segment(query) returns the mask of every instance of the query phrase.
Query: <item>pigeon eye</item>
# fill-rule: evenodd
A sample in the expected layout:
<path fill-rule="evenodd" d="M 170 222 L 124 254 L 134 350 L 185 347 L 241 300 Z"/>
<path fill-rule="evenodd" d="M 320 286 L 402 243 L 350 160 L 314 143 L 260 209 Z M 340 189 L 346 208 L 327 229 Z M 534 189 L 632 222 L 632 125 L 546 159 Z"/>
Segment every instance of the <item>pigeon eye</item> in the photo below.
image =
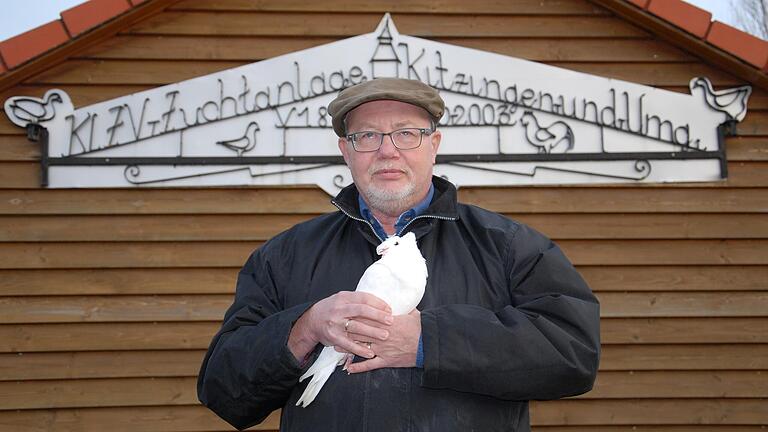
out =
<path fill-rule="evenodd" d="M 395 242 L 394 245 L 399 245 L 399 242 Z"/>

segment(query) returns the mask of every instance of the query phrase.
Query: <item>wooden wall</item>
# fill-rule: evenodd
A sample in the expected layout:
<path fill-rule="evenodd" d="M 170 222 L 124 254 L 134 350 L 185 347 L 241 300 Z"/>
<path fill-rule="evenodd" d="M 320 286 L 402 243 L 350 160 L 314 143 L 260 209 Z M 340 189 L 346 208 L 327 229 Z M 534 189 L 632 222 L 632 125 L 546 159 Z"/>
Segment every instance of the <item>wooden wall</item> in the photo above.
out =
<path fill-rule="evenodd" d="M 325 194 L 317 188 L 242 188 L 47 190 L 39 188 L 39 150 L 0 115 L 0 431 L 223 431 L 228 427 L 196 402 L 195 379 L 203 353 L 231 300 L 236 272 L 249 253 L 266 239 L 295 223 L 332 209 Z M 763 431 L 768 423 L 768 137 L 768 92 L 755 88 L 747 118 L 738 128 L 740 136 L 727 139 L 729 179 L 717 183 L 627 186 L 473 188 L 460 191 L 461 199 L 517 218 L 556 238 L 601 299 L 603 355 L 596 388 L 584 397 L 532 404 L 532 420 L 538 432 L 617 431 Z M 434 0 L 382 2 L 271 0 L 188 0 L 0 94 L 0 99 L 19 94 L 39 95 L 56 86 L 70 93 L 76 107 L 372 31 L 385 11 L 391 11 L 400 33 L 516 56 L 575 70 L 686 92 L 689 78 L 702 74 L 722 88 L 744 83 L 584 0 L 474 0 Z M 278 418 L 275 414 L 261 429 L 276 429 Z"/>

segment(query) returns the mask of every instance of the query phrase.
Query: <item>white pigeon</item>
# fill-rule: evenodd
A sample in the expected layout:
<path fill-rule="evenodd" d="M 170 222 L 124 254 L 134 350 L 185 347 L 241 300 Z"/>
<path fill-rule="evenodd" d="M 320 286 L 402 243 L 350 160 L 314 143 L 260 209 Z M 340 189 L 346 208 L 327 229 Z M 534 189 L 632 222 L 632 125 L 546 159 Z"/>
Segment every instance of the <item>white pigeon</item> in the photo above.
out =
<path fill-rule="evenodd" d="M 414 233 L 408 233 L 402 237 L 392 236 L 378 246 L 376 250 L 382 257 L 367 268 L 357 286 L 356 291 L 370 293 L 385 301 L 391 307 L 393 315 L 402 315 L 411 312 L 420 302 L 424 294 L 427 276 L 427 270 L 425 260 L 418 248 Z M 312 379 L 295 405 L 307 407 L 314 399 L 337 366 L 345 362 L 347 354 L 336 352 L 333 346 L 326 346 L 315 362 L 300 378 L 300 382 L 312 375 Z"/>

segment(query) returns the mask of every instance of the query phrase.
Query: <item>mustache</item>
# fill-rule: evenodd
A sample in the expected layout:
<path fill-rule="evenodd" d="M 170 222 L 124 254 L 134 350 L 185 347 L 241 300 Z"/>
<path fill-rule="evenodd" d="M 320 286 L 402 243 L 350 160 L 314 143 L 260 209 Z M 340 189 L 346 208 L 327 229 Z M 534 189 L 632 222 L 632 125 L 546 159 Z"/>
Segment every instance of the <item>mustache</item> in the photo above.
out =
<path fill-rule="evenodd" d="M 381 170 L 396 170 L 401 171 L 407 174 L 410 174 L 410 170 L 406 167 L 390 163 L 381 163 L 377 164 L 371 165 L 368 170 L 368 175 L 372 175 Z"/>

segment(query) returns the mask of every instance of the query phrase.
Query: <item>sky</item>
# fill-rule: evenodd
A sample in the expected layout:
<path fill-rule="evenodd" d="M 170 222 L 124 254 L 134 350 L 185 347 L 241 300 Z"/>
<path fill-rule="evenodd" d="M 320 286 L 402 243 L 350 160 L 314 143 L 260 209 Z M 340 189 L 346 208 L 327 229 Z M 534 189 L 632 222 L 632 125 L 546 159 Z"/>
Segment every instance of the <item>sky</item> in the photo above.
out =
<path fill-rule="evenodd" d="M 3 5 L 3 14 L 0 18 L 0 40 L 4 40 L 59 18 L 60 12 L 82 3 L 84 3 L 84 0 L 2 0 Z"/>
<path fill-rule="evenodd" d="M 714 19 L 736 27 L 734 21 L 734 15 L 732 11 L 731 0 L 684 0 L 689 3 L 693 4 L 712 13 Z"/>
<path fill-rule="evenodd" d="M 84 0 L 3 0 L 3 15 L 0 19 L 0 41 L 19 34 L 58 18 L 60 11 L 65 10 L 84 2 Z M 715 19 L 733 25 L 733 15 L 731 11 L 731 0 L 687 0 L 687 1 L 711 12 Z"/>

